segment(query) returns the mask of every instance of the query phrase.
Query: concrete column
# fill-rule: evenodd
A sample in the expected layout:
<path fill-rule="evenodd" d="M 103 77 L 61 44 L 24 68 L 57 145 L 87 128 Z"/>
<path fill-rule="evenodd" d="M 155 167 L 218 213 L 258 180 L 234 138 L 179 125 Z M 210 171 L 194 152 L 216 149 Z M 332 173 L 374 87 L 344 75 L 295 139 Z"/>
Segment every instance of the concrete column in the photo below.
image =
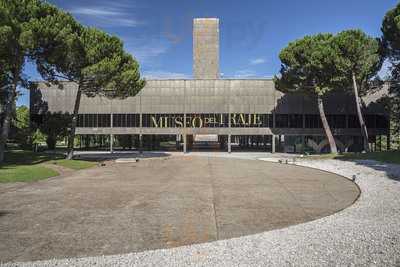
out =
<path fill-rule="evenodd" d="M 139 134 L 139 153 L 142 154 L 143 152 L 143 135 L 141 134 Z"/>
<path fill-rule="evenodd" d="M 179 143 L 180 139 L 180 135 L 176 135 L 176 150 L 179 150 L 179 146 L 180 142 Z"/>
<path fill-rule="evenodd" d="M 275 143 L 275 135 L 272 135 L 272 153 L 275 153 L 276 152 Z"/>
<path fill-rule="evenodd" d="M 187 153 L 187 136 L 185 133 L 183 136 L 183 153 Z"/>
<path fill-rule="evenodd" d="M 113 153 L 113 149 L 114 135 L 112 134 L 110 134 L 110 152 Z"/>
<path fill-rule="evenodd" d="M 231 134 L 229 134 L 228 137 L 228 153 L 231 153 Z"/>

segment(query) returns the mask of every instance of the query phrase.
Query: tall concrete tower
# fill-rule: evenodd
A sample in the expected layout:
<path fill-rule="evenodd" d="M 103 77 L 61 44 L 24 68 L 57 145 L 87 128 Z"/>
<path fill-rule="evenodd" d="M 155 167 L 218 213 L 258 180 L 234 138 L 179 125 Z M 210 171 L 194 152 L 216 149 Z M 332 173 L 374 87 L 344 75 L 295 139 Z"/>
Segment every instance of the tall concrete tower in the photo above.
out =
<path fill-rule="evenodd" d="M 197 18 L 193 20 L 193 73 L 195 79 L 219 79 L 219 19 L 215 18 Z"/>

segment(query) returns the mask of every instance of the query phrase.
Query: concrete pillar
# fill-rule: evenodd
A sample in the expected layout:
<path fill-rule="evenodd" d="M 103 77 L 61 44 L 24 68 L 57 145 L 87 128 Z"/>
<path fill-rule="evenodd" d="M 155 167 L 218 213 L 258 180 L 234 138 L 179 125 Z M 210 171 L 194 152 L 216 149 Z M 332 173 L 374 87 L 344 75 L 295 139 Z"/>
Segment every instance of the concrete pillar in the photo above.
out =
<path fill-rule="evenodd" d="M 219 65 L 219 19 L 213 18 L 197 18 L 193 20 L 193 75 L 195 79 L 218 79 L 220 74 Z"/>
<path fill-rule="evenodd" d="M 183 153 L 187 153 L 187 136 L 185 133 L 183 136 Z"/>
<path fill-rule="evenodd" d="M 141 134 L 139 134 L 139 153 L 142 154 L 143 152 L 143 135 Z"/>
<path fill-rule="evenodd" d="M 272 153 L 275 153 L 276 152 L 275 141 L 275 135 L 272 135 Z"/>
<path fill-rule="evenodd" d="M 180 135 L 176 135 L 176 148 L 177 152 L 179 149 L 180 139 Z"/>
<path fill-rule="evenodd" d="M 113 149 L 114 135 L 112 134 L 110 134 L 110 152 L 113 153 Z"/>
<path fill-rule="evenodd" d="M 228 138 L 228 153 L 231 153 L 231 136 L 229 133 Z"/>

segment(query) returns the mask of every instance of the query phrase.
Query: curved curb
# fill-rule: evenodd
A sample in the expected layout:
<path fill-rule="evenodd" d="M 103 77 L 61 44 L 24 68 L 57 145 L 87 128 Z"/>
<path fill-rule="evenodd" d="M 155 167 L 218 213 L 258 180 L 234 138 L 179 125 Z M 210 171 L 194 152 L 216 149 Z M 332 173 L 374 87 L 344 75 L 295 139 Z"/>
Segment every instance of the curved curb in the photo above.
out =
<path fill-rule="evenodd" d="M 361 186 L 357 183 L 357 179 L 355 180 L 352 179 L 343 175 L 329 171 L 321 169 L 308 166 L 300 165 L 296 163 L 288 163 L 288 165 L 292 165 L 298 167 L 306 168 L 315 170 L 327 173 L 338 176 L 351 182 L 356 186 L 358 190 L 358 194 L 357 196 L 351 204 L 345 207 L 325 216 L 312 220 L 306 221 L 308 222 L 301 223 L 299 224 L 304 224 L 310 222 L 320 219 L 330 216 L 335 215 L 333 214 L 339 213 L 355 204 L 360 198 L 362 191 Z M 257 160 L 278 164 L 284 164 L 282 163 L 277 162 L 273 161 L 269 161 L 268 159 L 261 158 L 258 158 Z M 288 226 L 289 227 L 293 225 Z"/>

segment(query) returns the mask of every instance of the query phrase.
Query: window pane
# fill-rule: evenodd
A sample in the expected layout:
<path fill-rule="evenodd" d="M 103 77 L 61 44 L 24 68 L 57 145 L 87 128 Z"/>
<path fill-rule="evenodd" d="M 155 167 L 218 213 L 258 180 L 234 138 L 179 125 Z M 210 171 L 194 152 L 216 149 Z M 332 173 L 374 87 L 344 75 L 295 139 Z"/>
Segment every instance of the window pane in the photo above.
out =
<path fill-rule="evenodd" d="M 275 122 L 276 128 L 288 128 L 288 115 L 286 114 L 276 114 L 275 119 L 276 121 Z"/>

